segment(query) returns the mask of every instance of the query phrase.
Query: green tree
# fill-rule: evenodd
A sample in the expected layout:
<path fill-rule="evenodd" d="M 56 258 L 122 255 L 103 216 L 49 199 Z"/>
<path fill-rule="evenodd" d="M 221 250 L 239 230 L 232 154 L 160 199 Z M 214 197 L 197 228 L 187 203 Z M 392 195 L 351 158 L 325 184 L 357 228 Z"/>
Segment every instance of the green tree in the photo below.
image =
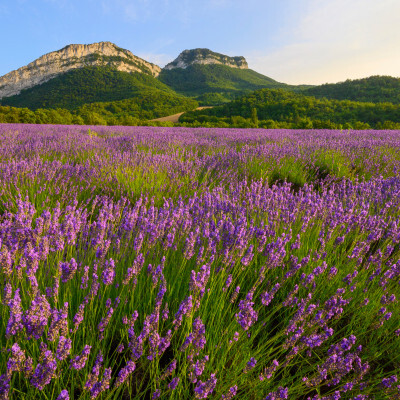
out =
<path fill-rule="evenodd" d="M 251 110 L 251 120 L 253 124 L 257 127 L 258 127 L 259 123 L 257 114 L 257 110 L 254 106 Z"/>

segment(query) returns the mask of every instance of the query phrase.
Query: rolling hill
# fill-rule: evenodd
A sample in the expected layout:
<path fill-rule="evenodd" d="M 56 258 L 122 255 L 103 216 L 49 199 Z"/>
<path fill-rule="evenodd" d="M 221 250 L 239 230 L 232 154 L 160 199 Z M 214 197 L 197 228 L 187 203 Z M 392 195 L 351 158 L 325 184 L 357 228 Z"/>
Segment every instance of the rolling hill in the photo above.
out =
<path fill-rule="evenodd" d="M 202 123 L 210 122 L 216 124 L 221 122 L 234 125 L 238 122 L 242 123 L 244 127 L 249 125 L 267 127 L 310 128 L 336 128 L 340 127 L 362 129 L 370 127 L 382 129 L 397 129 L 400 121 L 400 105 L 387 103 L 358 102 L 347 100 L 336 100 L 320 99 L 310 96 L 281 89 L 261 89 L 236 99 L 226 104 L 208 109 L 185 113 L 180 118 L 180 122 L 193 123 L 197 122 Z"/>
<path fill-rule="evenodd" d="M 347 100 L 378 103 L 379 102 L 389 102 L 395 104 L 400 104 L 400 78 L 397 78 L 389 76 L 372 76 L 367 78 L 352 80 L 346 80 L 346 81 L 333 84 L 326 84 L 312 87 L 304 90 L 304 94 L 311 95 L 319 98 L 323 98 L 341 100 Z"/>
<path fill-rule="evenodd" d="M 290 86 L 276 81 L 250 69 L 245 69 L 233 68 L 226 65 L 216 64 L 193 64 L 185 68 L 163 69 L 158 77 L 159 80 L 177 92 L 186 96 L 191 96 L 196 98 L 201 104 L 220 104 L 231 100 L 238 96 L 260 88 L 290 88 Z"/>

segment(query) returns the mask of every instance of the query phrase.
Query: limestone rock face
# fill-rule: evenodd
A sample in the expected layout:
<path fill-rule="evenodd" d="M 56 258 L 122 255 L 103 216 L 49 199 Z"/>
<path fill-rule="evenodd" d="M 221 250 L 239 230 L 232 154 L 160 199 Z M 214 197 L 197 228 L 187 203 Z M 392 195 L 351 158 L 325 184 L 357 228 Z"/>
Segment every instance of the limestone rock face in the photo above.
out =
<path fill-rule="evenodd" d="M 21 90 L 29 88 L 48 81 L 58 75 L 66 72 L 72 69 L 81 68 L 87 66 L 109 66 L 120 71 L 131 72 L 141 72 L 155 77 L 159 75 L 161 68 L 134 55 L 129 51 L 121 48 L 110 42 L 100 42 L 87 45 L 79 44 L 72 44 L 65 47 L 63 49 L 46 54 L 27 65 L 0 77 L 0 99 L 6 97 L 19 94 Z"/>
<path fill-rule="evenodd" d="M 248 69 L 248 65 L 246 60 L 243 56 L 233 57 L 229 57 L 229 56 L 214 52 L 208 49 L 194 49 L 192 50 L 185 50 L 172 62 L 166 65 L 163 69 L 170 70 L 176 68 L 182 68 L 184 69 L 191 65 L 196 64 L 201 64 L 205 65 L 210 64 L 220 64 L 228 66 L 234 68 L 244 69 Z"/>

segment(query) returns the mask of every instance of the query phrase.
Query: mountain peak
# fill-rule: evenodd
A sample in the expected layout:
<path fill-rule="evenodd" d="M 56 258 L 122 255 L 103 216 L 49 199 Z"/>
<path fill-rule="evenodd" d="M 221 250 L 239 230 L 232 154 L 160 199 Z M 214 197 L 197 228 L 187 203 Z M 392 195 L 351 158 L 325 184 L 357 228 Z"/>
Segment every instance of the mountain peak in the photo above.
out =
<path fill-rule="evenodd" d="M 129 51 L 121 48 L 113 43 L 107 41 L 90 44 L 70 44 L 59 50 L 48 53 L 35 60 L 27 65 L 0 77 L 0 98 L 18 94 L 23 90 L 45 82 L 55 77 L 72 69 L 81 68 L 87 66 L 108 66 L 119 71 L 132 72 L 140 72 L 157 77 L 161 70 L 161 68 L 134 55 Z"/>
<path fill-rule="evenodd" d="M 185 50 L 173 61 L 165 66 L 164 69 L 169 70 L 176 68 L 182 68 L 184 69 L 191 65 L 196 64 L 220 64 L 228 66 L 234 68 L 244 69 L 248 69 L 248 65 L 246 60 L 244 57 L 240 56 L 231 57 L 223 54 L 217 53 L 205 48 L 196 48 L 198 49 Z"/>

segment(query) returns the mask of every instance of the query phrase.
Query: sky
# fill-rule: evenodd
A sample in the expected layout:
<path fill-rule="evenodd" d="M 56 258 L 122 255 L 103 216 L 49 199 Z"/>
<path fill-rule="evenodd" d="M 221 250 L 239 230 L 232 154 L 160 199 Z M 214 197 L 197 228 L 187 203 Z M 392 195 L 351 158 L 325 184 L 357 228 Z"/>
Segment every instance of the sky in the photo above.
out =
<path fill-rule="evenodd" d="M 204 48 L 231 56 L 244 56 L 248 62 L 249 68 L 281 82 L 292 84 L 315 84 L 330 83 L 376 75 L 388 75 L 400 77 L 400 0 L 0 0 L 0 76 L 25 65 L 46 53 L 57 50 L 71 43 L 86 44 L 103 41 L 110 41 L 140 57 L 162 67 L 174 59 L 185 49 Z"/>

